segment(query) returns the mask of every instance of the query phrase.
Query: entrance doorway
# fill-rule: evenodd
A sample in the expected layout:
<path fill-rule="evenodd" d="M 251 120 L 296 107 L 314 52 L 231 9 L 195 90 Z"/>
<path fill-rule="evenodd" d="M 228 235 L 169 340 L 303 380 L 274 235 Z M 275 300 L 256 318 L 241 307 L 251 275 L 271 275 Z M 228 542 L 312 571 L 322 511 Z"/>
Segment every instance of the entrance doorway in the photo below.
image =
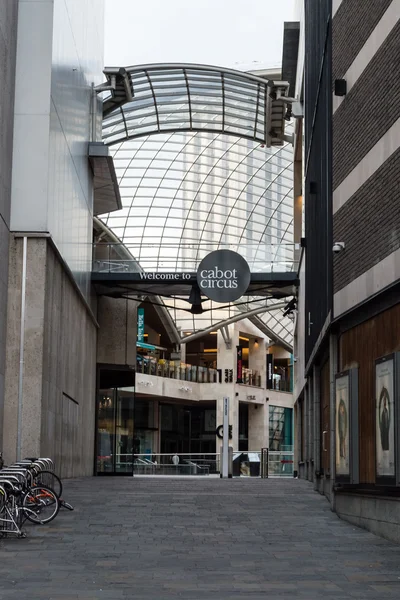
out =
<path fill-rule="evenodd" d="M 134 399 L 134 388 L 112 388 L 99 391 L 98 408 L 97 451 L 97 474 L 133 474 L 133 441 L 134 423 L 133 419 Z"/>
<path fill-rule="evenodd" d="M 128 369 L 106 368 L 99 368 L 98 380 L 100 385 L 97 395 L 96 457 L 95 472 L 100 475 L 132 475 L 133 471 L 134 436 L 134 401 L 135 397 L 134 372 Z"/>

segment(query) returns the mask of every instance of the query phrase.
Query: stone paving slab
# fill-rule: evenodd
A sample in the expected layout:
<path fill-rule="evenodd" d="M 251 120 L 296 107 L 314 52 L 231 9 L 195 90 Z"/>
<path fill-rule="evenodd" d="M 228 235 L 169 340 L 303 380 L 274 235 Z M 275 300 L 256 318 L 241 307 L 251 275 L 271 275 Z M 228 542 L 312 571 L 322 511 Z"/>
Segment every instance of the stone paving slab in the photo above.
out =
<path fill-rule="evenodd" d="M 65 481 L 64 497 L 75 506 L 74 512 L 62 510 L 56 519 L 47 526 L 26 525 L 27 539 L 0 540 L 0 600 L 161 600 L 288 599 L 320 600 L 361 599 L 380 600 L 400 598 L 400 546 L 387 541 L 341 520 L 331 511 L 328 502 L 314 491 L 309 483 L 301 480 L 220 479 L 168 479 L 117 477 L 100 477 Z"/>

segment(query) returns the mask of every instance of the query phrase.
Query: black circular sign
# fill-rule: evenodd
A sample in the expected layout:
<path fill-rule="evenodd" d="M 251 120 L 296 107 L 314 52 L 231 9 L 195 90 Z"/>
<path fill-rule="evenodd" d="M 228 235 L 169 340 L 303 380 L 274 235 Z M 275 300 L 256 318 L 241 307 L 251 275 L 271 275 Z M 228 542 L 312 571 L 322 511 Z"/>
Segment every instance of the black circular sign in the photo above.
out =
<path fill-rule="evenodd" d="M 247 291 L 251 278 L 249 266 L 245 259 L 239 254 L 230 250 L 217 250 L 207 255 L 201 262 L 198 268 L 197 275 L 197 281 L 202 294 L 215 301 L 221 303 L 234 301 L 238 299 Z"/>

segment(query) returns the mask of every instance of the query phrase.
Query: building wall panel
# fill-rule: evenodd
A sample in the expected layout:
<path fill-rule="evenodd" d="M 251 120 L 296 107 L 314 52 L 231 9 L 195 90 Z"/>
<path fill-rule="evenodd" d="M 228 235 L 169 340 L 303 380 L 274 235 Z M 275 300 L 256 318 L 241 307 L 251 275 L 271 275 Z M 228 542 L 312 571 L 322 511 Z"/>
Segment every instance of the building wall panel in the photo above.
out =
<path fill-rule="evenodd" d="M 381 313 L 375 317 L 347 331 L 341 335 L 339 345 L 339 359 L 340 371 L 354 367 L 358 367 L 359 371 L 358 383 L 359 391 L 359 442 L 360 464 L 360 483 L 375 483 L 375 363 L 375 359 L 393 352 L 400 350 L 400 304 Z"/>
<path fill-rule="evenodd" d="M 53 457 L 58 471 L 65 477 L 91 475 L 93 471 L 94 437 L 95 425 L 95 402 L 96 352 L 97 331 L 93 320 L 55 253 L 52 247 L 48 244 L 46 259 L 46 281 L 42 379 L 43 383 L 41 434 L 40 450 L 42 455 Z"/>
<path fill-rule="evenodd" d="M 343 0 L 333 19 L 333 48 L 332 63 L 333 79 L 342 78 L 358 54 L 392 1 L 393 0 L 362 0 L 362 18 L 360 18 L 360 0 Z"/>
<path fill-rule="evenodd" d="M 14 94 L 18 3 L 9 0 L 0 4 L 0 79 L 2 86 L 0 97 L 0 232 L 0 449 L 2 445 L 2 439 L 4 400 L 4 387 L 6 352 L 6 327 L 8 276 L 8 263 L 10 238 L 9 233 L 10 220 L 11 174 L 13 142 L 13 126 Z"/>
<path fill-rule="evenodd" d="M 305 44 L 305 79 L 304 83 L 305 107 L 305 175 L 304 192 L 306 221 L 305 226 L 306 249 L 305 268 L 305 360 L 307 364 L 330 314 L 332 303 L 332 236 L 330 215 L 332 211 L 331 184 L 331 116 L 332 112 L 331 75 L 331 45 L 330 2 L 325 1 L 305 0 Z"/>
<path fill-rule="evenodd" d="M 335 189 L 395 122 L 400 116 L 400 79 L 393 76 L 400 63 L 400 21 L 398 21 L 365 70 L 350 91 L 333 116 L 333 189 Z M 336 43 L 333 39 L 333 49 Z"/>
<path fill-rule="evenodd" d="M 333 231 L 334 241 L 345 241 L 345 250 L 334 257 L 334 293 L 338 291 L 389 255 L 400 247 L 400 147 L 391 156 L 333 216 Z"/>

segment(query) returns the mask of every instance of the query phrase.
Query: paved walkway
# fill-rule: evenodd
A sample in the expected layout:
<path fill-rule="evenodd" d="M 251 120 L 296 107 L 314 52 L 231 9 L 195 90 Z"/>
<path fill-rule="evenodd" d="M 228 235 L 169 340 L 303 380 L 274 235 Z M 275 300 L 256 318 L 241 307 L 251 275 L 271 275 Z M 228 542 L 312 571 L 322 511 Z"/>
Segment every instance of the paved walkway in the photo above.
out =
<path fill-rule="evenodd" d="M 239 480 L 92 478 L 65 482 L 65 498 L 76 506 L 75 512 L 61 511 L 56 520 L 47 527 L 27 526 L 29 538 L 22 540 L 4 540 L 0 542 L 0 600 L 28 600 L 125 599 L 140 600 L 289 599 L 373 599 L 400 598 L 400 546 L 388 542 L 338 519 L 330 510 L 326 500 L 314 492 L 308 483 L 298 480 L 276 480 L 243 479 Z"/>

